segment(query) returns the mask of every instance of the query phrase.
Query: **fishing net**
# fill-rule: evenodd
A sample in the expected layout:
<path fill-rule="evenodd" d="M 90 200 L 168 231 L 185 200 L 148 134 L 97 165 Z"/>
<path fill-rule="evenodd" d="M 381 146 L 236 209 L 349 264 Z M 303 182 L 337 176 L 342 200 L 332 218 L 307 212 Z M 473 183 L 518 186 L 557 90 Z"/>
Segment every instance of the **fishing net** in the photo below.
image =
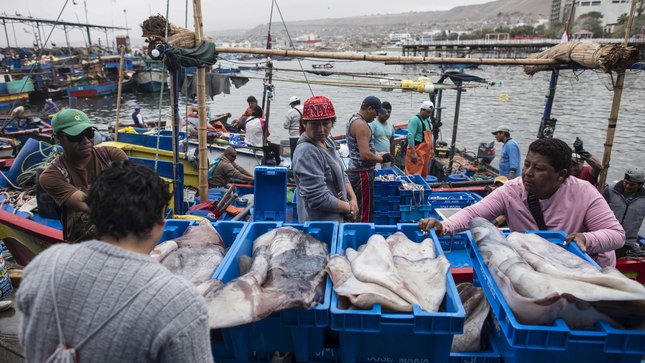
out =
<path fill-rule="evenodd" d="M 632 46 L 627 46 L 620 44 L 598 44 L 574 42 L 568 42 L 559 44 L 540 53 L 531 54 L 528 58 L 541 59 L 554 59 L 563 62 L 574 62 L 591 69 L 597 69 L 605 73 L 616 72 L 623 72 L 631 65 L 638 62 L 640 58 L 639 50 Z M 524 72 L 529 75 L 533 75 L 539 71 L 552 69 L 553 67 L 549 65 L 524 65 Z"/>

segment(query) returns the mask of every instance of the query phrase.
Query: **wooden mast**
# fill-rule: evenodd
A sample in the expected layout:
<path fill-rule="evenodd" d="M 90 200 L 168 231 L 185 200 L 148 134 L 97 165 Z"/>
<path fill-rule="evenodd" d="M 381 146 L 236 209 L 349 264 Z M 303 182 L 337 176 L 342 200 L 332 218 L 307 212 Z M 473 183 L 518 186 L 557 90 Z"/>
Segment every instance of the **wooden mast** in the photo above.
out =
<path fill-rule="evenodd" d="M 620 106 L 626 69 L 623 69 L 616 72 L 617 76 L 616 81 L 613 88 L 614 92 L 610 114 L 608 121 L 608 126 L 606 136 L 606 140 L 604 144 L 605 149 L 604 150 L 602 164 L 602 169 L 600 173 L 598 185 L 598 190 L 602 192 L 606 184 L 607 174 L 613 146 L 613 142 L 615 134 Z M 632 0 L 628 22 L 625 31 L 624 45 L 627 46 L 628 44 L 630 34 L 634 15 L 636 0 Z"/>
<path fill-rule="evenodd" d="M 335 52 L 321 52 L 255 48 L 216 47 L 217 53 L 234 53 L 261 54 L 275 56 L 297 57 L 320 58 L 347 60 L 385 62 L 394 62 L 424 64 L 451 63 L 471 64 L 494 65 L 557 65 L 562 63 L 552 59 L 536 59 L 532 58 L 518 59 L 496 58 L 451 58 L 435 57 L 413 56 L 399 56 L 358 54 Z"/>
<path fill-rule="evenodd" d="M 114 142 L 118 141 L 118 135 L 120 116 L 121 99 L 122 91 L 123 73 L 124 55 L 125 47 L 123 45 L 119 46 L 120 50 L 121 50 L 120 55 L 120 60 L 118 80 L 117 96 L 116 113 L 116 117 L 114 135 Z"/>
<path fill-rule="evenodd" d="M 202 65 L 197 67 L 197 86 L 198 108 L 198 114 L 199 122 L 198 126 L 199 158 L 199 191 L 200 201 L 204 202 L 208 200 L 208 163 L 209 163 L 207 151 L 207 123 L 206 119 L 207 113 L 206 107 L 205 72 L 205 67 Z M 203 35 L 203 28 L 201 6 L 201 0 L 193 0 L 195 29 L 195 39 L 196 47 L 202 41 Z"/>

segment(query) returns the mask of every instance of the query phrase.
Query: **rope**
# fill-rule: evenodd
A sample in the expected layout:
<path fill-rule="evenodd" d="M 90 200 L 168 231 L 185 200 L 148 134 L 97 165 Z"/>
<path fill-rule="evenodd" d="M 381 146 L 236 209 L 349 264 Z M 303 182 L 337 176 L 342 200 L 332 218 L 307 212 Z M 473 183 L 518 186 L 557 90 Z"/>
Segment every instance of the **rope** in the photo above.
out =
<path fill-rule="evenodd" d="M 272 0 L 275 5 L 277 9 L 279 14 L 286 33 L 289 40 L 289 43 L 291 47 L 291 49 L 295 50 L 292 40 L 285 21 L 280 9 L 277 3 L 277 0 Z M 299 58 L 296 58 L 300 67 L 311 94 L 312 98 L 314 95 L 314 93 L 311 87 L 311 85 L 308 81 L 306 73 Z"/>

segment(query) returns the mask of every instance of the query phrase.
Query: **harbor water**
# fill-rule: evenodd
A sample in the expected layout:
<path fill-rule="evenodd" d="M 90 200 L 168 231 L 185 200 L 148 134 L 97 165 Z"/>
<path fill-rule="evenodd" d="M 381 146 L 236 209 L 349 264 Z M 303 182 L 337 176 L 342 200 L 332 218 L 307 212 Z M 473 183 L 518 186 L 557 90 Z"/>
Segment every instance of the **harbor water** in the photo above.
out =
<path fill-rule="evenodd" d="M 490 84 L 467 83 L 461 98 L 456 146 L 475 152 L 480 142 L 493 141 L 495 137 L 490 133 L 500 125 L 509 126 L 512 136 L 519 144 L 524 156 L 530 143 L 536 138 L 543 113 L 551 71 L 540 72 L 532 77 L 528 76 L 517 66 L 484 66 L 467 72 L 487 80 Z M 274 61 L 274 89 L 270 112 L 270 140 L 276 143 L 289 137 L 282 125 L 290 97 L 296 95 L 303 101 L 313 95 L 324 95 L 331 99 L 336 109 L 337 119 L 332 134 L 344 134 L 346 122 L 352 113 L 358 111 L 363 97 L 374 95 L 393 104 L 391 120 L 394 124 L 404 124 L 417 112 L 421 102 L 428 99 L 428 94 L 414 92 L 384 91 L 378 86 L 379 78 L 416 79 L 425 71 L 434 83 L 439 79 L 439 68 L 435 65 L 387 65 L 371 62 L 333 61 L 334 71 L 365 73 L 380 73 L 372 78 L 353 78 L 354 83 L 371 83 L 375 88 L 369 88 L 296 83 L 292 80 L 305 81 L 302 72 L 286 71 L 292 69 L 312 70 L 311 65 L 322 60 L 307 60 Z M 579 71 L 561 70 L 551 117 L 558 119 L 554 136 L 572 144 L 577 136 L 584 140 L 584 148 L 602 160 L 613 95 L 611 75 L 589 70 Z M 644 112 L 645 78 L 639 70 L 627 73 L 610 164 L 608 181 L 621 179 L 626 168 L 638 166 L 645 169 L 645 161 L 642 157 L 645 147 L 641 138 L 645 136 Z M 229 112 L 237 119 L 247 107 L 246 98 L 252 94 L 262 103 L 262 83 L 263 71 L 243 71 L 240 75 L 253 77 L 247 84 L 238 89 L 231 86 L 231 94 L 220 94 L 207 101 L 209 112 L 213 115 Z M 141 105 L 144 121 L 166 119 L 169 106 L 168 92 L 165 91 L 162 103 L 159 94 L 124 93 L 120 119 L 130 124 L 134 105 Z M 116 96 L 107 96 L 100 99 L 76 99 L 76 107 L 85 110 L 96 124 L 103 128 L 115 120 Z M 455 113 L 456 90 L 446 90 L 443 97 L 441 138 L 450 144 Z M 340 76 L 332 75 L 325 77 L 307 73 L 306 78 L 311 81 L 340 81 Z M 186 105 L 197 101 L 181 99 L 181 114 L 185 114 Z M 497 156 L 501 151 L 501 143 L 496 143 Z M 66 106 L 67 100 L 61 103 Z"/>

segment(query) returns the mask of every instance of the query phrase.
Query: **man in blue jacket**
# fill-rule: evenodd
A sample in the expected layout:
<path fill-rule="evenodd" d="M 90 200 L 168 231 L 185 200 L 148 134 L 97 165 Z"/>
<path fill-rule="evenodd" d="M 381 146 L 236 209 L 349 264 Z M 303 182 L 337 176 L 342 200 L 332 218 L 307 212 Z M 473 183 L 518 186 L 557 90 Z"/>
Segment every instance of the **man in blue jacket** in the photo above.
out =
<path fill-rule="evenodd" d="M 506 177 L 510 180 L 521 174 L 520 151 L 519 146 L 516 141 L 510 137 L 510 129 L 506 126 L 499 126 L 496 130 L 492 132 L 498 142 L 504 143 L 499 164 L 499 174 Z"/>
<path fill-rule="evenodd" d="M 637 239 L 639 230 L 645 217 L 645 188 L 643 188 L 645 181 L 645 172 L 638 168 L 631 168 L 626 170 L 623 180 L 614 183 L 606 187 L 603 194 L 616 217 L 623 227 L 625 231 L 626 239 L 625 245 L 616 251 L 617 258 L 626 257 L 645 257 L 645 251 L 638 242 Z"/>

